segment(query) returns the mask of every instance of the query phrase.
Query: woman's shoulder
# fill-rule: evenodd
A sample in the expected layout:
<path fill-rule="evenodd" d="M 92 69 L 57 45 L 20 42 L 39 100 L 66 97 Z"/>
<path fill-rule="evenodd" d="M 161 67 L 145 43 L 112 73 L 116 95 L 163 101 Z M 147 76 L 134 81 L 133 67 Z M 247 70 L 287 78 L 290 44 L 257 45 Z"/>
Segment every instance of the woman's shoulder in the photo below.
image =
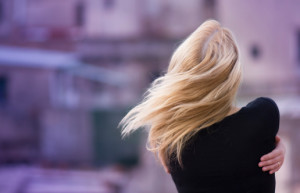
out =
<path fill-rule="evenodd" d="M 276 134 L 278 132 L 280 119 L 280 115 L 278 107 L 276 103 L 273 99 L 266 97 L 259 97 L 249 103 L 245 106 L 246 110 L 249 114 L 251 120 L 256 122 L 260 122 L 268 128 L 267 130 L 271 131 L 272 134 Z"/>
<path fill-rule="evenodd" d="M 254 100 L 248 103 L 246 106 L 247 109 L 253 110 L 257 112 L 266 113 L 265 115 L 279 116 L 279 111 L 278 107 L 276 103 L 273 99 L 266 97 L 259 97 Z"/>

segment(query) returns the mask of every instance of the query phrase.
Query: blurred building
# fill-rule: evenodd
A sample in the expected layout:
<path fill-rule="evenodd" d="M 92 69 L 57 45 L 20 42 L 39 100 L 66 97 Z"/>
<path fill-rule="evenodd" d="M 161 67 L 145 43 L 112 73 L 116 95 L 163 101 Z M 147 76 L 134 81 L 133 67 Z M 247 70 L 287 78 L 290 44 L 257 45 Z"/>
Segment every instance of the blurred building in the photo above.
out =
<path fill-rule="evenodd" d="M 1 38 L 7 38 L 11 41 L 18 41 L 23 40 L 40 42 L 50 40 L 73 40 L 80 36 L 81 23 L 83 19 L 83 8 L 74 0 L 68 0 L 62 1 L 56 0 L 52 1 L 28 0 L 15 0 L 11 1 L 7 0 L 1 0 L 0 5 L 1 15 L 0 26 Z"/>
<path fill-rule="evenodd" d="M 187 3 L 182 1 L 178 1 L 140 0 L 129 0 L 125 2 L 114 0 L 104 0 L 102 1 L 92 0 L 85 2 L 86 12 L 85 33 L 85 37 L 92 38 L 121 39 L 127 38 L 136 39 L 142 37 L 151 37 L 171 39 L 174 38 L 176 39 L 184 37 L 199 25 L 199 21 L 203 21 L 204 19 L 214 15 L 214 1 L 206 1 L 192 0 Z"/>
<path fill-rule="evenodd" d="M 223 1 L 218 1 L 217 8 L 220 21 L 224 26 L 232 30 L 236 38 L 239 45 L 241 56 L 241 61 L 244 68 L 244 79 L 240 95 L 244 98 L 259 96 L 270 96 L 275 99 L 279 107 L 281 115 L 280 131 L 279 134 L 286 139 L 286 145 L 289 147 L 287 156 L 289 156 L 287 165 L 289 165 L 286 178 L 292 180 L 286 180 L 283 187 L 280 191 L 300 192 L 300 153 L 298 148 L 300 132 L 299 128 L 300 116 L 300 11 L 299 13 L 300 2 L 292 0 L 284 1 L 270 1 L 272 0 L 263 1 L 255 0 L 247 3 L 236 0 L 225 0 Z"/>
<path fill-rule="evenodd" d="M 52 51 L 45 51 L 12 47 L 0 46 L 0 74 L 1 84 L 0 95 L 1 105 L 0 110 L 1 114 L 0 119 L 1 125 L 0 129 L 1 135 L 0 143 L 1 163 L 31 163 L 39 160 L 44 156 L 52 156 L 53 152 L 63 155 L 58 148 L 53 149 L 53 144 L 59 143 L 53 134 L 48 132 L 64 133 L 64 129 L 77 129 L 77 134 L 82 130 L 88 130 L 87 123 L 84 123 L 85 114 L 81 112 L 72 112 L 70 109 L 80 105 L 80 94 L 76 88 L 73 81 L 74 77 L 63 72 L 63 70 L 77 65 L 71 54 Z M 79 142 L 74 140 L 74 134 L 72 138 L 67 138 L 64 144 L 75 145 Z M 59 125 L 57 119 L 59 118 L 64 119 L 64 125 Z M 87 154 L 89 151 L 82 146 L 81 153 Z M 82 137 L 78 141 L 90 140 Z M 55 119 L 54 113 L 57 115 Z M 63 150 L 69 152 L 70 150 Z"/>
<path fill-rule="evenodd" d="M 124 109 L 140 100 L 142 94 L 149 83 L 163 72 L 173 51 L 183 38 L 207 18 L 215 15 L 215 1 L 201 1 L 193 0 L 188 3 L 179 1 L 137 0 L 122 1 L 112 0 L 12 0 L 0 0 L 0 43 L 4 46 L 0 47 L 0 80 L 1 120 L 4 124 L 0 128 L 3 137 L 0 141 L 4 163 L 30 162 L 40 160 L 58 161 L 73 163 L 100 161 L 108 147 L 100 141 L 117 140 L 113 135 L 119 136 L 119 132 L 113 134 L 105 131 L 114 130 L 117 123 L 124 114 Z M 104 118 L 109 114 L 110 118 Z"/>
<path fill-rule="evenodd" d="M 0 131 L 0 163 L 29 163 L 46 160 L 53 162 L 59 162 L 81 164 L 92 164 L 94 159 L 93 144 L 94 122 L 91 122 L 94 109 L 122 108 L 132 100 L 132 94 L 137 88 L 133 87 L 130 89 L 121 89 L 125 84 L 130 84 L 129 80 L 133 80 L 134 75 L 129 79 L 130 72 L 123 74 L 113 71 L 80 63 L 73 53 L 4 46 L 0 46 L 0 120 L 1 124 Z M 124 96 L 121 101 L 119 96 Z"/>
<path fill-rule="evenodd" d="M 223 1 L 218 1 L 218 15 L 222 24 L 232 30 L 235 35 L 239 45 L 241 54 L 241 59 L 244 69 L 244 91 L 248 94 L 254 93 L 295 94 L 299 94 L 300 90 L 299 86 L 300 80 L 300 35 L 299 31 L 300 27 L 300 13 L 298 10 L 300 6 L 300 2 L 291 0 L 282 2 L 268 0 L 263 2 L 257 0 L 246 3 L 235 0 L 227 0 Z"/>
<path fill-rule="evenodd" d="M 259 95 L 274 96 L 281 112 L 281 134 L 288 139 L 291 145 L 291 164 L 293 169 L 291 173 L 292 184 L 295 188 L 300 182 L 299 151 L 295 148 L 299 142 L 299 128 L 300 112 L 299 95 L 300 73 L 299 69 L 300 57 L 300 28 L 299 2 L 295 0 L 281 1 L 263 1 L 255 0 L 247 3 L 236 0 L 192 0 L 186 1 L 160 0 L 24 0 L 0 0 L 0 162 L 5 163 L 33 162 L 40 160 L 80 164 L 105 163 L 103 159 L 114 161 L 110 154 L 120 151 L 119 146 L 125 146 L 120 141 L 116 125 L 128 107 L 137 103 L 150 82 L 165 71 L 172 53 L 184 38 L 208 18 L 216 18 L 225 26 L 232 30 L 237 40 L 241 53 L 241 61 L 244 67 L 244 79 L 240 94 L 242 102 Z M 136 151 L 131 143 L 123 152 L 132 155 L 132 150 Z M 151 170 L 154 164 L 150 162 L 147 172 Z M 154 173 L 150 179 L 155 180 Z"/>

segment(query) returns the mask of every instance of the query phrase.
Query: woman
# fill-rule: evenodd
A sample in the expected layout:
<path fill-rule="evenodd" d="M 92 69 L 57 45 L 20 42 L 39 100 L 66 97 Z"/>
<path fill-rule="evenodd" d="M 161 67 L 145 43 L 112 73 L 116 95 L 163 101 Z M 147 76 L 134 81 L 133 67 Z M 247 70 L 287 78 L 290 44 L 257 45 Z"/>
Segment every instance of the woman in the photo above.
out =
<path fill-rule="evenodd" d="M 279 126 L 279 112 L 275 103 L 272 99 L 261 97 L 251 102 L 246 106 L 240 109 L 233 105 L 241 78 L 241 68 L 237 46 L 229 30 L 220 26 L 219 22 L 212 20 L 208 20 L 199 27 L 177 48 L 172 57 L 166 74 L 153 82 L 142 103 L 133 108 L 123 119 L 121 123 L 124 127 L 123 136 L 143 126 L 149 126 L 148 149 L 157 155 L 166 171 L 171 174 L 179 193 L 210 192 L 262 192 L 266 193 L 275 191 L 275 177 L 274 172 L 280 168 L 284 158 L 284 148 L 276 134 Z M 264 156 L 267 152 L 272 152 Z"/>

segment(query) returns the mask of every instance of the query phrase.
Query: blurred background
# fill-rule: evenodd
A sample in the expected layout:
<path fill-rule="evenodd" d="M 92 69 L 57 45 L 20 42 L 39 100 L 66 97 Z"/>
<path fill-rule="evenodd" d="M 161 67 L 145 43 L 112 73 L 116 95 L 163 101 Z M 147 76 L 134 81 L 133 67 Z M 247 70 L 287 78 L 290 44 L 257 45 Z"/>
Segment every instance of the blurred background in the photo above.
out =
<path fill-rule="evenodd" d="M 176 189 L 169 175 L 165 173 L 152 154 L 145 150 L 146 132 L 138 132 L 122 141 L 118 123 L 128 110 L 140 101 L 144 92 L 153 80 L 165 72 L 172 53 L 185 37 L 207 19 L 214 18 L 233 31 L 239 45 L 242 63 L 244 68 L 243 82 L 238 96 L 238 105 L 242 106 L 259 96 L 269 96 L 277 102 L 281 113 L 280 134 L 287 148 L 285 163 L 277 174 L 277 193 L 300 193 L 300 100 L 300 0 L 294 0 L 255 0 L 249 1 L 227 0 L 35 0 L 0 0 L 0 193 L 174 193 Z"/>

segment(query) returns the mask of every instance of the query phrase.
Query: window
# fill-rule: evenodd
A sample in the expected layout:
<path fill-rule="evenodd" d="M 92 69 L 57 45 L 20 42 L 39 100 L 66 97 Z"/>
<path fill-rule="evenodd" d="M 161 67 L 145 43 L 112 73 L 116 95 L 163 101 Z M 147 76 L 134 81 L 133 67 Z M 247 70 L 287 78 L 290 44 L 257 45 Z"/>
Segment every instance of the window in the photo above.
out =
<path fill-rule="evenodd" d="M 216 4 L 215 0 L 204 0 L 204 4 L 206 8 L 214 8 Z"/>
<path fill-rule="evenodd" d="M 158 70 L 154 70 L 150 75 L 150 82 L 152 82 L 157 79 L 157 78 L 161 76 L 161 72 Z"/>
<path fill-rule="evenodd" d="M 114 6 L 115 0 L 103 0 L 103 2 L 104 8 L 109 9 L 110 9 Z"/>
<path fill-rule="evenodd" d="M 208 19 L 215 18 L 217 17 L 217 13 L 216 9 L 217 5 L 217 1 L 215 0 L 202 0 L 204 1 L 199 1 L 202 3 L 201 8 L 201 12 L 200 12 L 203 19 Z"/>
<path fill-rule="evenodd" d="M 250 53 L 252 57 L 252 58 L 257 59 L 261 56 L 261 51 L 258 45 L 252 45 L 250 49 Z"/>
<path fill-rule="evenodd" d="M 0 23 L 2 23 L 4 19 L 4 8 L 3 1 L 0 0 Z"/>
<path fill-rule="evenodd" d="M 298 30 L 297 35 L 297 52 L 296 50 L 297 54 L 297 62 L 300 66 L 300 30 Z"/>
<path fill-rule="evenodd" d="M 0 105 L 2 105 L 6 103 L 7 101 L 7 78 L 5 77 L 0 76 Z"/>
<path fill-rule="evenodd" d="M 85 21 L 84 20 L 85 8 L 83 3 L 81 2 L 80 2 L 76 5 L 75 10 L 75 15 L 76 13 L 75 18 L 76 26 L 80 27 L 83 26 Z"/>

